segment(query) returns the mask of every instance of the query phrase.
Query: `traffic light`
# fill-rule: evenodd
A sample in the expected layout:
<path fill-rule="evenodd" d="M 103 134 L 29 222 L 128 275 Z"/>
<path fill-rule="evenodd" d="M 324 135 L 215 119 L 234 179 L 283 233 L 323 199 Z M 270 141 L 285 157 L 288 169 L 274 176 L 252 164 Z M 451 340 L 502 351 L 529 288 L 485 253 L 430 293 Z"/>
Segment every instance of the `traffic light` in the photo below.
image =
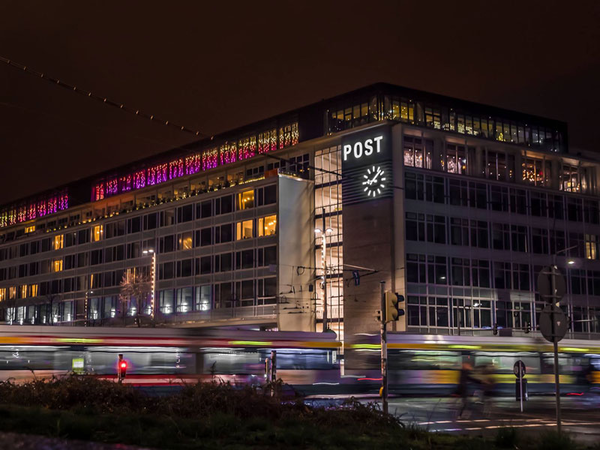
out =
<path fill-rule="evenodd" d="M 127 361 L 123 359 L 123 354 L 119 354 L 118 357 L 118 364 L 117 369 L 118 381 L 121 382 L 126 376 L 127 369 L 128 365 Z"/>
<path fill-rule="evenodd" d="M 391 292 L 385 292 L 385 305 L 386 309 L 385 314 L 385 318 L 386 322 L 397 321 L 399 317 L 404 315 L 404 309 L 402 309 L 400 303 L 404 303 L 404 296 Z"/>

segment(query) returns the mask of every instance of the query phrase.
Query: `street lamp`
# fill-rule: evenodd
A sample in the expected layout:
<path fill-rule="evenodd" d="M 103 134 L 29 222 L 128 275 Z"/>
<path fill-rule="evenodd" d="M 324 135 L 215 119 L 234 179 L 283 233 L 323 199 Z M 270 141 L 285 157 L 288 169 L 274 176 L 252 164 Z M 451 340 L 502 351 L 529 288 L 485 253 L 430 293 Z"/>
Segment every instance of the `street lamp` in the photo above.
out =
<path fill-rule="evenodd" d="M 154 249 L 150 248 L 142 251 L 143 255 L 152 255 L 151 276 L 151 298 L 150 315 L 153 320 L 155 316 L 155 296 L 156 274 L 156 254 Z"/>

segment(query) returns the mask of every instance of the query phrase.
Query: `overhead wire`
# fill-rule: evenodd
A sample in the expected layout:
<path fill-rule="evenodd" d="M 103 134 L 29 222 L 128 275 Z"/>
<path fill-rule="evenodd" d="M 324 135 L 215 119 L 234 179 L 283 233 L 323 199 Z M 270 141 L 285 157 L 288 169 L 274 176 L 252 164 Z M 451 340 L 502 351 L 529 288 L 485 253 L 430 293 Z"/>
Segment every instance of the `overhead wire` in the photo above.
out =
<path fill-rule="evenodd" d="M 28 66 L 7 58 L 0 56 L 0 62 L 6 63 L 9 66 L 22 71 L 60 87 L 97 101 L 109 106 L 113 107 L 133 115 L 168 126 L 198 137 L 210 137 L 201 132 L 159 117 L 154 114 L 145 113 L 139 109 L 129 107 L 119 102 L 114 101 L 104 96 L 98 95 L 86 90 L 65 82 L 59 79 L 33 69 Z"/>

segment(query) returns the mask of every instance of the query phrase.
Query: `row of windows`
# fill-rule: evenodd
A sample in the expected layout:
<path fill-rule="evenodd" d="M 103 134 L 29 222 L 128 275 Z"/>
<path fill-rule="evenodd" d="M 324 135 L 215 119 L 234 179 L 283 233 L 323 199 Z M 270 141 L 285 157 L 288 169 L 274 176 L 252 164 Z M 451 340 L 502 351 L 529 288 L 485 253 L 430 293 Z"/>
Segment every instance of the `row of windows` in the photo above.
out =
<path fill-rule="evenodd" d="M 486 149 L 480 149 L 480 154 L 475 147 L 445 143 L 445 149 L 435 157 L 433 140 L 404 135 L 403 163 L 405 167 L 413 167 L 436 170 L 456 174 L 487 178 L 499 181 L 521 182 L 535 186 L 553 187 L 568 192 L 581 192 L 586 193 L 592 178 L 592 172 L 588 172 L 588 168 L 562 163 L 561 161 L 542 158 L 521 157 L 521 168 L 517 167 L 515 154 L 509 152 Z M 558 179 L 552 180 L 553 167 L 557 173 Z"/>
<path fill-rule="evenodd" d="M 587 234 L 560 230 L 499 223 L 490 223 L 486 221 L 465 219 L 457 217 L 446 218 L 445 216 L 406 212 L 405 226 L 406 239 L 412 241 L 418 241 L 480 248 L 540 254 L 554 254 L 568 248 L 567 256 L 591 259 L 600 259 L 599 237 L 594 234 Z"/>
<path fill-rule="evenodd" d="M 200 312 L 208 311 L 214 308 L 226 308 L 271 305 L 276 304 L 277 286 L 276 277 L 260 278 L 259 279 L 220 283 L 213 285 L 207 285 L 161 290 L 157 292 L 157 310 L 164 315 L 169 315 L 174 313 L 183 314 L 195 311 Z M 4 319 L 10 323 L 31 324 L 42 324 L 74 321 L 75 315 L 75 301 L 61 302 L 55 302 L 39 305 L 11 307 L 2 310 L 5 314 Z M 128 316 L 148 315 L 152 313 L 151 298 L 121 300 L 119 296 L 89 297 L 87 307 L 87 320 L 94 320 L 120 318 Z"/>
<path fill-rule="evenodd" d="M 158 252 L 163 253 L 184 250 L 216 244 L 231 242 L 235 240 L 241 240 L 275 235 L 277 231 L 277 215 L 272 215 L 254 219 L 250 219 L 233 224 L 231 223 L 177 234 L 160 237 L 158 241 Z M 89 264 L 94 265 L 142 257 L 143 250 L 154 249 L 151 239 L 141 243 L 135 242 L 80 253 L 58 258 L 47 260 L 0 269 L 0 281 L 17 277 L 42 274 L 83 267 Z M 38 249 L 34 242 L 19 246 L 26 251 L 18 254 L 22 256 L 27 255 L 28 250 Z M 53 242 L 60 242 L 55 248 L 63 248 L 65 235 L 58 235 L 53 238 Z M 93 228 L 102 228 L 102 224 Z"/>
<path fill-rule="evenodd" d="M 276 185 L 241 192 L 236 195 L 229 195 L 164 211 L 157 212 L 101 225 L 96 225 L 88 229 L 58 235 L 8 248 L 0 248 L 0 261 L 74 246 L 139 232 L 143 230 L 150 230 L 179 223 L 184 223 L 196 220 L 231 213 L 236 205 L 237 210 L 244 210 L 276 203 Z M 273 234 L 272 229 L 262 229 L 263 233 Z"/>
<path fill-rule="evenodd" d="M 414 254 L 407 254 L 406 271 L 406 278 L 408 283 L 414 283 L 459 286 L 470 286 L 486 288 L 507 289 L 526 291 L 537 291 L 537 277 L 543 268 L 542 266 L 511 262 L 492 262 L 485 260 Z M 570 293 L 576 295 L 588 294 L 594 296 L 600 296 L 600 271 L 577 269 L 568 269 L 566 275 Z"/>
<path fill-rule="evenodd" d="M 407 323 L 408 327 L 433 328 L 460 328 L 488 329 L 495 325 L 499 328 L 510 328 L 522 331 L 532 331 L 539 322 L 540 314 L 544 304 L 520 301 L 496 301 L 441 297 L 407 296 Z M 563 309 L 569 318 L 569 329 L 574 332 L 595 333 L 600 333 L 600 307 L 574 306 L 563 305 Z"/>
<path fill-rule="evenodd" d="M 407 199 L 459 206 L 540 217 L 545 217 L 596 224 L 600 224 L 600 208 L 597 200 L 586 199 L 550 194 L 524 189 L 492 185 L 481 182 L 451 179 L 443 177 L 426 175 L 407 172 L 405 176 L 405 195 Z"/>
<path fill-rule="evenodd" d="M 195 275 L 201 275 L 273 266 L 277 264 L 277 246 L 269 246 L 260 248 L 187 259 L 158 264 L 158 280 L 189 277 Z M 59 279 L 33 284 L 0 288 L 0 301 L 7 299 L 35 297 L 52 294 L 73 292 L 106 287 L 114 287 L 120 284 L 127 269 L 119 269 L 114 271 L 92 274 L 88 276 L 84 275 Z M 149 267 L 143 267 L 136 270 L 148 275 Z"/>
<path fill-rule="evenodd" d="M 486 139 L 530 146 L 540 146 L 554 152 L 565 150 L 564 137 L 560 131 L 550 127 L 521 122 L 504 118 L 495 117 L 423 102 L 399 96 L 390 95 L 365 97 L 362 101 L 356 100 L 330 107 L 327 116 L 328 133 L 337 132 L 356 127 L 363 124 L 383 120 L 395 120 L 414 125 L 466 135 L 471 135 Z"/>

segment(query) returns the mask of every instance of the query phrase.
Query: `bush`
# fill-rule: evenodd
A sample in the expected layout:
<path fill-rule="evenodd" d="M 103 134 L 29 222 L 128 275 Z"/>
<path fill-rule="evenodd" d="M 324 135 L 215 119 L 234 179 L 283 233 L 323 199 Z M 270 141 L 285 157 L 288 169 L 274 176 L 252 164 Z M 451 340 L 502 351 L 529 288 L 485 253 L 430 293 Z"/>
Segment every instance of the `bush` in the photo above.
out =
<path fill-rule="evenodd" d="M 498 429 L 495 439 L 495 444 L 500 448 L 517 448 L 519 440 L 519 435 L 517 431 L 514 427 L 504 427 Z"/>
<path fill-rule="evenodd" d="M 576 450 L 579 448 L 577 444 L 571 437 L 571 436 L 563 432 L 559 435 L 557 431 L 548 431 L 541 434 L 538 442 L 537 449 L 540 450 Z"/>

